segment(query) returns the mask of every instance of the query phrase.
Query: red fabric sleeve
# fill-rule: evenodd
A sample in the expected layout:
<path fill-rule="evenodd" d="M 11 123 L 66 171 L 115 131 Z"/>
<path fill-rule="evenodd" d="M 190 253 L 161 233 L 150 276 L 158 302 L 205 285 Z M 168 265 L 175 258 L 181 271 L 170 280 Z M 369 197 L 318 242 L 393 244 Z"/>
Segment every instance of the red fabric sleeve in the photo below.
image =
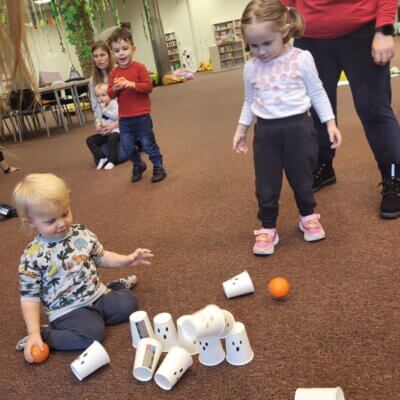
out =
<path fill-rule="evenodd" d="M 108 84 L 108 88 L 107 92 L 110 98 L 114 98 L 116 97 L 114 91 L 113 87 L 113 83 L 115 76 L 114 70 L 113 70 L 110 72 Z"/>
<path fill-rule="evenodd" d="M 287 7 L 294 7 L 295 9 L 295 0 L 282 0 L 282 3 Z"/>
<path fill-rule="evenodd" d="M 375 26 L 378 27 L 389 24 L 393 24 L 395 19 L 397 6 L 397 1 L 395 0 L 379 0 L 378 3 L 377 11 L 376 22 Z"/>
<path fill-rule="evenodd" d="M 145 66 L 141 64 L 141 67 L 139 71 L 139 82 L 135 82 L 135 89 L 139 92 L 148 94 L 152 92 L 153 88 L 152 80 Z"/>

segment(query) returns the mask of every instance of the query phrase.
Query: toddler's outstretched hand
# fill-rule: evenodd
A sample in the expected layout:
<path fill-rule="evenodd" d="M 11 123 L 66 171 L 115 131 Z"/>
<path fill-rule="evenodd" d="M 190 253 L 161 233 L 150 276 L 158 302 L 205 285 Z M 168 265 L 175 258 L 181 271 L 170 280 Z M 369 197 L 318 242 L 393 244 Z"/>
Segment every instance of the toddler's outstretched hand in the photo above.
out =
<path fill-rule="evenodd" d="M 341 145 L 342 141 L 342 137 L 340 132 L 336 125 L 335 121 L 333 120 L 327 122 L 327 128 L 330 142 L 331 144 L 331 148 L 334 149 L 338 148 Z"/>
<path fill-rule="evenodd" d="M 135 267 L 133 266 L 144 265 L 150 265 L 151 263 L 149 260 L 155 256 L 149 251 L 151 250 L 139 248 L 135 250 L 135 252 L 127 256 L 129 261 L 128 262 L 128 266 Z"/>
<path fill-rule="evenodd" d="M 41 350 L 44 350 L 44 346 L 43 348 L 44 343 L 40 334 L 41 333 L 31 333 L 25 344 L 24 351 L 24 355 L 26 360 L 31 363 L 33 362 L 31 351 L 33 345 L 38 345 Z"/>
<path fill-rule="evenodd" d="M 246 143 L 246 133 L 240 132 L 241 131 L 236 131 L 236 132 L 233 139 L 233 150 L 237 152 L 238 153 L 247 153 L 248 151 L 248 149 Z"/>

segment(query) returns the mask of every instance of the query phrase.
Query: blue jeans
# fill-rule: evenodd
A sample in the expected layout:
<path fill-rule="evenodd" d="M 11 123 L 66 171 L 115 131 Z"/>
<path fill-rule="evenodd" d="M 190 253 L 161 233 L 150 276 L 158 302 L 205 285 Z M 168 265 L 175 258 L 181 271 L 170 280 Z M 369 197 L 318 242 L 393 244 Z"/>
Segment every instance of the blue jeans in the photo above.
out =
<path fill-rule="evenodd" d="M 135 166 L 140 166 L 142 161 L 136 145 L 136 141 L 139 140 L 142 145 L 144 152 L 149 155 L 151 161 L 155 167 L 162 167 L 162 158 L 159 147 L 156 142 L 153 130 L 153 124 L 150 114 L 131 117 L 123 117 L 119 119 L 120 139 L 123 148 L 128 158 L 132 161 Z"/>

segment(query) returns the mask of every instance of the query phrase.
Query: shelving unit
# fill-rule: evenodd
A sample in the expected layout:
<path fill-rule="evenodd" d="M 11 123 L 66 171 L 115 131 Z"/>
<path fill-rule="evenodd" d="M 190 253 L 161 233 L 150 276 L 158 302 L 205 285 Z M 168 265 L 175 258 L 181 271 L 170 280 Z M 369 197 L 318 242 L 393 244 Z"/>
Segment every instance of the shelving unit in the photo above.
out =
<path fill-rule="evenodd" d="M 214 73 L 243 66 L 245 62 L 245 54 L 240 27 L 240 19 L 236 19 L 215 24 L 213 26 L 216 42 L 216 46 L 210 46 L 210 55 Z"/>
<path fill-rule="evenodd" d="M 174 71 L 175 70 L 180 69 L 182 64 L 181 64 L 179 48 L 178 46 L 176 37 L 175 32 L 171 32 L 165 34 L 167 49 L 169 57 L 169 60 Z"/>

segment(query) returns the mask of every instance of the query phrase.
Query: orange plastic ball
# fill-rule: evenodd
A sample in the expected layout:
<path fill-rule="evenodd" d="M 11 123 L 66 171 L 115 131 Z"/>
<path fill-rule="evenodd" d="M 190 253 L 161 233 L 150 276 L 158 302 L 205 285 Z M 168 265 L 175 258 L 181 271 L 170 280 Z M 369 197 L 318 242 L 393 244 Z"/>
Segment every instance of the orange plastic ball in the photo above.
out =
<path fill-rule="evenodd" d="M 48 357 L 49 353 L 49 348 L 47 344 L 45 342 L 44 345 L 44 350 L 41 350 L 38 345 L 33 345 L 31 349 L 31 355 L 34 363 L 41 363 L 45 361 Z"/>
<path fill-rule="evenodd" d="M 275 298 L 280 299 L 284 297 L 288 294 L 290 286 L 288 282 L 285 278 L 280 277 L 276 277 L 269 282 L 268 286 L 268 290 L 271 296 Z"/>

